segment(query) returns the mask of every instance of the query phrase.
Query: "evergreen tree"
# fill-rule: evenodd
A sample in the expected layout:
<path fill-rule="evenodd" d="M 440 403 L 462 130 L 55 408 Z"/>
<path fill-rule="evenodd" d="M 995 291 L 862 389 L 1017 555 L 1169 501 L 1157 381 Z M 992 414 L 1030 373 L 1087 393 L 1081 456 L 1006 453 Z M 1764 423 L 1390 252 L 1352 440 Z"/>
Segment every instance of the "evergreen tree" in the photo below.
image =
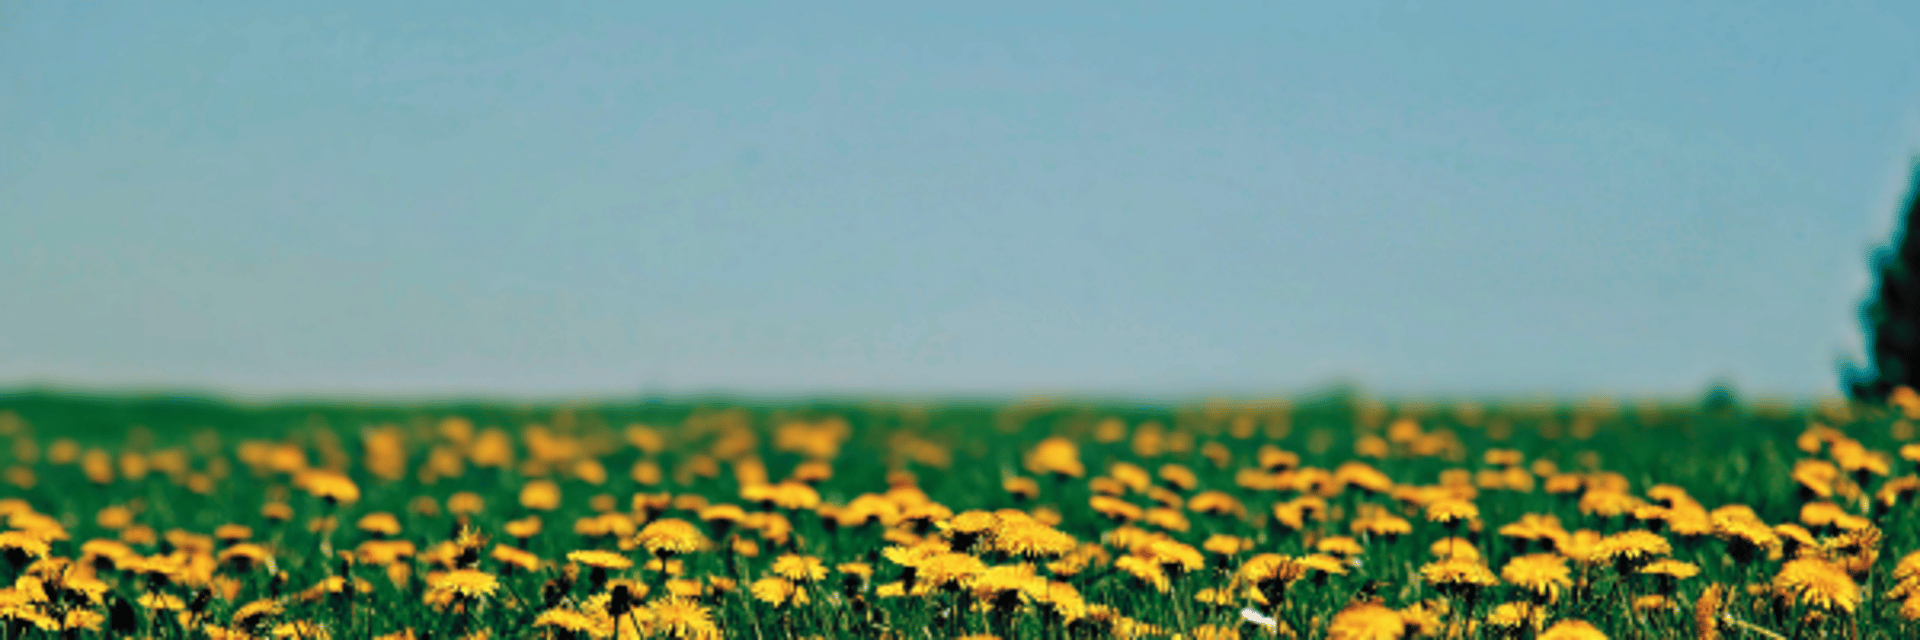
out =
<path fill-rule="evenodd" d="M 1899 225 L 1891 244 L 1874 252 L 1871 263 L 1877 275 L 1874 291 L 1861 307 L 1860 315 L 1867 342 L 1867 362 L 1865 366 L 1847 365 L 1842 375 L 1847 392 L 1856 399 L 1881 402 L 1898 386 L 1920 386 L 1920 162 L 1915 163 Z"/>

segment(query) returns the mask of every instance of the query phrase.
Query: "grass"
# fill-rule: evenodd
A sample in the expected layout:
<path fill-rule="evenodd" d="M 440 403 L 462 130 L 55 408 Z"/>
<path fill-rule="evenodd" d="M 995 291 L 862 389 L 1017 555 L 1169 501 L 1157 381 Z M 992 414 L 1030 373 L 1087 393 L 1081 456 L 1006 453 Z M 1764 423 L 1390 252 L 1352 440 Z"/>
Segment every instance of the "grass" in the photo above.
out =
<path fill-rule="evenodd" d="M 1898 408 L 1845 405 L 1704 408 L 1685 404 L 1388 405 L 1344 397 L 1166 406 L 1101 403 L 756 403 L 727 400 L 563 405 L 326 403 L 246 404 L 178 397 L 112 398 L 29 392 L 0 395 L 0 437 L 11 441 L 1 505 L 9 528 L 0 615 L 6 637 L 689 637 L 710 633 L 740 638 L 859 637 L 1394 637 L 1915 637 L 1920 600 L 1907 600 L 1897 565 L 1920 545 L 1911 507 L 1914 430 Z M 1530 582 L 1507 565 L 1526 554 L 1548 554 L 1567 570 L 1563 581 Z M 1526 516 L 1558 520 L 1530 544 L 1501 531 Z M 690 523 L 704 546 L 674 551 L 669 521 Z M 1646 573 L 1662 559 L 1691 567 L 1675 580 Z M 1276 628 L 1249 622 L 1242 609 L 1277 620 Z M 1329 552 L 1348 538 L 1359 553 Z"/>

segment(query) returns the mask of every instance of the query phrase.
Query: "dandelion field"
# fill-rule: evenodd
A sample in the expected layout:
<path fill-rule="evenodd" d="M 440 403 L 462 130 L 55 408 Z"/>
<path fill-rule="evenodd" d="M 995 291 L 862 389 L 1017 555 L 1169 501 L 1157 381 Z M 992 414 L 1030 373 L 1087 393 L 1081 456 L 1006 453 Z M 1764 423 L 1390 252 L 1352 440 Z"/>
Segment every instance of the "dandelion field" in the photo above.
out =
<path fill-rule="evenodd" d="M 193 400 L 94 398 L 43 393 L 0 394 L 0 438 L 5 440 L 0 614 L 4 637 L 329 638 L 1284 637 L 1319 638 L 1908 638 L 1920 635 L 1920 523 L 1914 517 L 1920 396 L 1901 391 L 1891 405 L 1717 406 L 1599 402 L 1500 405 L 1388 404 L 1345 397 L 1149 406 L 1085 402 L 952 403 L 683 401 L 555 406 L 492 404 L 232 404 Z"/>

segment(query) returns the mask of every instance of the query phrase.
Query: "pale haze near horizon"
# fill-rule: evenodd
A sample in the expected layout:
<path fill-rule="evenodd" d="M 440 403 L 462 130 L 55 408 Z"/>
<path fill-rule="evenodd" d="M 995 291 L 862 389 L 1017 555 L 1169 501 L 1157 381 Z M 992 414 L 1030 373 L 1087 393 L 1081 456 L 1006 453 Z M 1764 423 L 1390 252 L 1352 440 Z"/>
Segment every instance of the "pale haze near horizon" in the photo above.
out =
<path fill-rule="evenodd" d="M 1811 398 L 1836 391 L 1835 358 L 1860 350 L 1855 308 L 1868 289 L 1867 251 L 1888 238 L 1920 126 L 1920 5 L 1509 3 L 1273 6 L 977 3 L 926 12 L 892 4 L 643 6 L 639 3 L 10 3 L 0 14 L 0 387 L 44 383 L 185 388 L 259 394 L 988 393 L 1071 392 L 1151 395 L 1307 389 L 1338 377 L 1397 394 L 1692 394 L 1724 375 L 1749 392 Z"/>

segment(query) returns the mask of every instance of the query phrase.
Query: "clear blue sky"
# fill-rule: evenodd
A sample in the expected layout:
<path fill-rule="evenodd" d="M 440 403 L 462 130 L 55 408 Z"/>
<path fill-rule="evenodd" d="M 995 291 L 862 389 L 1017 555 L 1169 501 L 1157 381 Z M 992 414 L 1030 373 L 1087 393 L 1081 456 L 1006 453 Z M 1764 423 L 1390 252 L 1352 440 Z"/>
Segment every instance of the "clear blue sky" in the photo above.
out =
<path fill-rule="evenodd" d="M 1853 309 L 1867 287 L 1866 251 L 1886 239 L 1920 123 L 1920 3 L 975 3 L 923 10 L 887 3 L 2 2 L 0 21 L 0 383 L 162 384 L 242 392 L 609 393 L 641 390 L 1194 393 L 1305 389 L 1340 375 L 1392 394 L 1691 394 L 1725 373 L 1747 391 L 1806 396 L 1832 393 L 1835 356 L 1859 349 Z"/>

